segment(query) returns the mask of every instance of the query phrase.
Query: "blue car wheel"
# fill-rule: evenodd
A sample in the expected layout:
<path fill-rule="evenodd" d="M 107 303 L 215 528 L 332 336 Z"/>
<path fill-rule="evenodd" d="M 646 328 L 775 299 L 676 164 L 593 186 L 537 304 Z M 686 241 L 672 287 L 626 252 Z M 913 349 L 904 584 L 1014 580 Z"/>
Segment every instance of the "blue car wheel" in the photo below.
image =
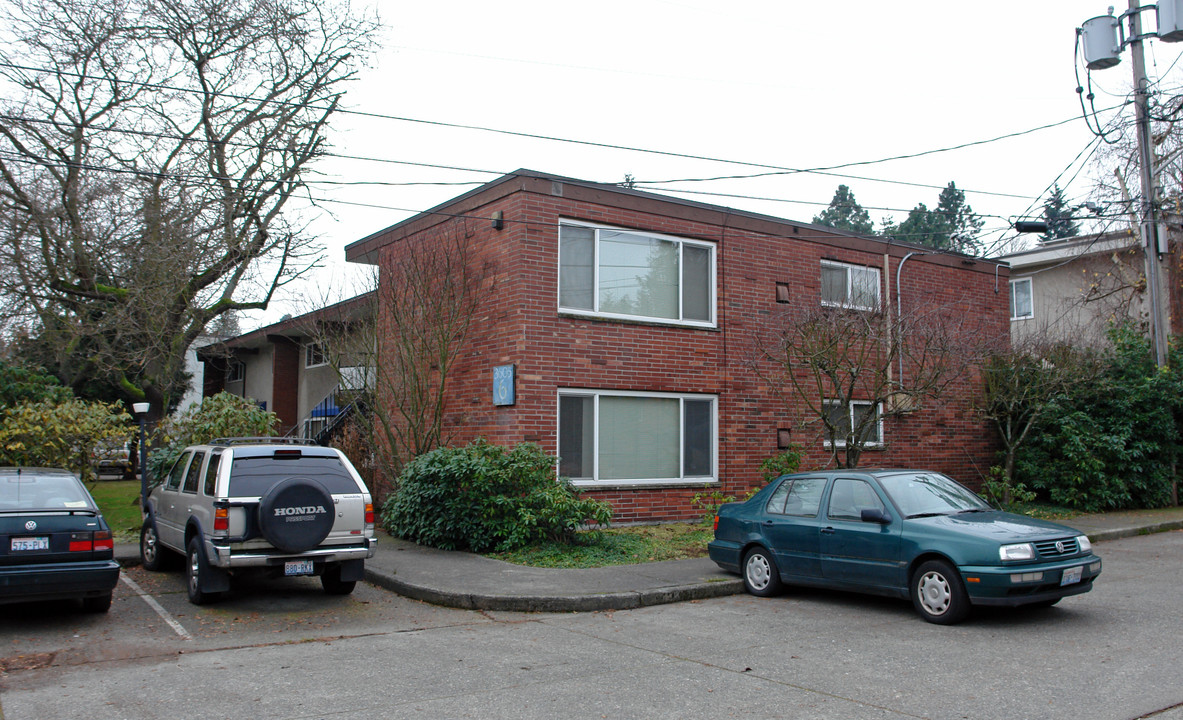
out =
<path fill-rule="evenodd" d="M 762 597 L 767 597 L 779 594 L 783 589 L 776 563 L 769 552 L 758 545 L 747 552 L 743 562 L 743 577 L 745 588 L 750 594 Z"/>

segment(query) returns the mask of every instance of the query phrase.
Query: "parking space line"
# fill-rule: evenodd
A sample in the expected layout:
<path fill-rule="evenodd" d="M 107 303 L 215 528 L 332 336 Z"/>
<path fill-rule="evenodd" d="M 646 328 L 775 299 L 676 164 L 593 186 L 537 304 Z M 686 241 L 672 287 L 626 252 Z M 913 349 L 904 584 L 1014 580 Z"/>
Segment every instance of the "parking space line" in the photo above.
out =
<path fill-rule="evenodd" d="M 174 618 L 151 596 L 146 593 L 132 580 L 124 574 L 121 574 L 121 580 L 125 583 L 138 595 L 184 640 L 192 640 L 192 637 L 184 627 Z"/>

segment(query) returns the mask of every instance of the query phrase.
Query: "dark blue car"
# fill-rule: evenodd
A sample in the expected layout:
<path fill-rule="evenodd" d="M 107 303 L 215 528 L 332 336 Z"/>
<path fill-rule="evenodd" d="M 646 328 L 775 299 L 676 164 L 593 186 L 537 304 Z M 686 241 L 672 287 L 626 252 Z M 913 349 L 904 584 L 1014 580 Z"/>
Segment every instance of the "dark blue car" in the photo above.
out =
<path fill-rule="evenodd" d="M 67 470 L 37 468 L 0 468 L 0 603 L 69 599 L 81 599 L 84 611 L 105 613 L 111 605 L 113 590 L 119 579 L 119 566 L 113 558 L 113 537 L 95 502 L 79 479 Z"/>
<path fill-rule="evenodd" d="M 741 574 L 747 591 L 757 596 L 778 594 L 785 584 L 816 586 L 910 598 L 919 614 L 931 623 L 952 624 L 962 620 L 974 605 L 1014 606 L 1029 605 L 1050 606 L 1067 596 L 1088 592 L 1102 567 L 1086 535 L 1063 525 L 994 510 L 973 492 L 940 473 L 916 470 L 854 470 L 791 474 L 776 479 L 745 502 L 723 505 L 716 516 L 715 538 L 708 546 L 711 559 L 724 569 Z"/>

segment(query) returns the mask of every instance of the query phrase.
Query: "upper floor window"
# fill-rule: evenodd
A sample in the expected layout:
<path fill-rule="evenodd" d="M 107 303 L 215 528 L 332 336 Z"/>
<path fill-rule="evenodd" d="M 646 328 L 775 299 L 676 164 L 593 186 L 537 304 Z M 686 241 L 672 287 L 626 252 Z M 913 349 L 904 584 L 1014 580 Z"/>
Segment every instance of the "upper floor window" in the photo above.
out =
<path fill-rule="evenodd" d="M 821 271 L 821 299 L 823 305 L 863 310 L 878 310 L 880 305 L 880 274 L 877 268 L 849 265 L 822 260 Z"/>
<path fill-rule="evenodd" d="M 1010 296 L 1011 320 L 1034 318 L 1033 306 L 1032 285 L 1031 278 L 1012 279 L 1009 284 Z"/>
<path fill-rule="evenodd" d="M 559 307 L 564 310 L 594 315 L 713 327 L 715 304 L 715 249 L 712 244 L 654 234 L 604 227 L 563 223 L 559 227 Z"/>
<path fill-rule="evenodd" d="M 235 382 L 239 382 L 243 380 L 245 375 L 245 364 L 238 361 L 231 361 L 227 367 L 225 379 L 226 383 Z"/>
<path fill-rule="evenodd" d="M 323 346 L 318 343 L 310 342 L 305 346 L 306 356 L 305 368 L 309 368 L 327 365 L 327 358 Z"/>

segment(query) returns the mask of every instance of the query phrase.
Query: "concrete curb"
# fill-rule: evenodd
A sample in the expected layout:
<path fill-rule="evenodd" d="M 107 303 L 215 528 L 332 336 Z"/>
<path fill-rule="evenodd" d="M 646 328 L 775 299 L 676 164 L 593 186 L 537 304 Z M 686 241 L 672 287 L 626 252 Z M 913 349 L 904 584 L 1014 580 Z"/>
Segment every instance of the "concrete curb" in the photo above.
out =
<path fill-rule="evenodd" d="M 1107 529 L 1088 533 L 1089 539 L 1094 542 L 1101 542 L 1157 533 L 1183 530 L 1183 520 L 1176 520 L 1150 524 Z"/>
<path fill-rule="evenodd" d="M 437 605 L 470 610 L 527 612 L 584 612 L 631 609 L 663 604 L 738 594 L 743 592 L 743 581 L 738 578 L 719 581 L 624 592 L 538 596 L 530 595 L 455 592 L 407 582 L 390 573 L 366 567 L 365 577 L 368 582 L 410 598 Z"/>

